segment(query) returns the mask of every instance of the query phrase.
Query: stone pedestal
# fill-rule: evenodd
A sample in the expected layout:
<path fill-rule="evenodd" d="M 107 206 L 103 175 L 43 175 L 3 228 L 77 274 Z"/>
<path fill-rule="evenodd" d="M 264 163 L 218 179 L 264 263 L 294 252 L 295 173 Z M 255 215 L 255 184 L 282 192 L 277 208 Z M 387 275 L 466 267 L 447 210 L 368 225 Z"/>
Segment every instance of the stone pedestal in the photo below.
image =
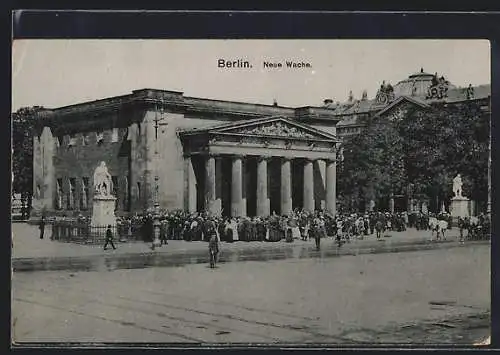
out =
<path fill-rule="evenodd" d="M 465 217 L 469 216 L 469 207 L 470 201 L 468 198 L 464 197 L 453 197 L 451 201 L 451 208 L 450 206 L 452 218 L 453 217 Z"/>
<path fill-rule="evenodd" d="M 116 198 L 112 196 L 94 196 L 93 203 L 93 209 L 91 223 L 91 227 L 106 227 L 110 225 L 115 228 L 116 224 L 116 217 L 114 211 Z"/>

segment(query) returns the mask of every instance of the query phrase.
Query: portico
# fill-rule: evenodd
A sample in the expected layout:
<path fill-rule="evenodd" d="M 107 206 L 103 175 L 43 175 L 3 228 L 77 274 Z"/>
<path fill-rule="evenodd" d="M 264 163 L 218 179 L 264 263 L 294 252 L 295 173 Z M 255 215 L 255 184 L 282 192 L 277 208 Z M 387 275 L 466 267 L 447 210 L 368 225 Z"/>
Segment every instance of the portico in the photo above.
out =
<path fill-rule="evenodd" d="M 207 211 L 213 215 L 236 216 L 267 216 L 274 212 L 283 215 L 289 214 L 297 207 L 311 212 L 317 209 L 323 209 L 334 215 L 336 211 L 336 152 L 337 138 L 329 133 L 284 117 L 267 117 L 199 129 L 179 132 L 184 151 L 185 171 L 184 208 L 188 211 Z"/>

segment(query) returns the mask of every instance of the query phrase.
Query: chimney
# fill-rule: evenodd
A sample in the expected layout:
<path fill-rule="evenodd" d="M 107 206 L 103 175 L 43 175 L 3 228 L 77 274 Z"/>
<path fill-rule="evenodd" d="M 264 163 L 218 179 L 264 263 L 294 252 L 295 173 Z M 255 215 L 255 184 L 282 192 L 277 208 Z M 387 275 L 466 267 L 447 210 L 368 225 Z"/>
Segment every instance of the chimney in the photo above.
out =
<path fill-rule="evenodd" d="M 333 100 L 331 99 L 326 99 L 323 101 L 325 106 L 329 105 L 333 103 Z"/>

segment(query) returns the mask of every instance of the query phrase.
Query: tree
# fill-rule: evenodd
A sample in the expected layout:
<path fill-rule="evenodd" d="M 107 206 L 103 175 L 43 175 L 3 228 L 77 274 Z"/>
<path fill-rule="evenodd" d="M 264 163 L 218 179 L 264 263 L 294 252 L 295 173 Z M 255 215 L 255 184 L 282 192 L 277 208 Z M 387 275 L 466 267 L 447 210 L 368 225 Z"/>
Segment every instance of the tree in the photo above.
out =
<path fill-rule="evenodd" d="M 489 115 L 481 111 L 480 105 L 476 102 L 472 101 L 464 103 L 446 106 L 442 104 L 434 104 L 431 110 L 417 111 L 406 118 L 405 123 L 400 126 L 400 133 L 405 144 L 407 172 L 409 181 L 417 186 L 417 192 L 425 194 L 430 198 L 432 210 L 437 211 L 443 201 L 447 201 L 453 196 L 452 187 L 452 180 L 459 172 L 462 176 L 464 181 L 464 192 L 470 198 L 483 204 L 487 201 L 488 181 L 489 125 Z"/>
<path fill-rule="evenodd" d="M 343 141 L 343 160 L 340 165 L 338 188 L 340 194 L 345 196 L 343 204 L 345 209 L 352 210 L 363 210 L 370 200 L 387 202 L 391 194 L 402 192 L 407 183 L 403 164 L 404 160 L 402 140 L 394 124 L 383 120 L 378 121 L 370 121 L 359 135 L 348 137 Z M 382 208 L 388 208 L 383 204 Z"/>
<path fill-rule="evenodd" d="M 408 108 L 405 115 L 399 119 L 391 120 L 381 117 L 368 121 L 361 134 L 346 138 L 343 143 L 343 160 L 339 165 L 338 189 L 343 207 L 349 210 L 364 210 L 363 202 L 371 200 L 386 201 L 391 194 L 407 194 L 410 185 L 413 197 L 424 197 L 430 200 L 430 210 L 437 212 L 443 202 L 449 201 L 452 196 L 452 180 L 459 173 L 463 176 L 464 192 L 467 197 L 480 202 L 480 208 L 485 209 L 488 193 L 489 115 L 481 110 L 480 104 L 474 101 L 450 105 L 433 104 L 430 109 L 424 109 L 414 106 Z M 382 202 L 381 207 L 386 210 L 387 204 Z"/>
<path fill-rule="evenodd" d="M 12 189 L 14 193 L 20 193 L 24 206 L 31 206 L 31 201 L 33 193 L 33 139 L 37 114 L 43 107 L 38 106 L 21 108 L 12 114 L 12 147 L 13 151 L 12 160 L 12 170 L 13 176 Z M 23 210 L 24 218 L 29 211 Z"/>

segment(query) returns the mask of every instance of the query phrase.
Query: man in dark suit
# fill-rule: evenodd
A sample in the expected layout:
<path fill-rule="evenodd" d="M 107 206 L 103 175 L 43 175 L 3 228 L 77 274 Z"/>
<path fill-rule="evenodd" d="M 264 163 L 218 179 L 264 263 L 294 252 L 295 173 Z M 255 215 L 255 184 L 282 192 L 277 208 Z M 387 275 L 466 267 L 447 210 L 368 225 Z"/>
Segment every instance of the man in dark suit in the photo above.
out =
<path fill-rule="evenodd" d="M 113 234 L 111 230 L 111 225 L 108 225 L 106 232 L 106 238 L 104 248 L 105 251 L 107 249 L 107 245 L 110 244 L 115 251 L 116 248 L 113 242 Z"/>
<path fill-rule="evenodd" d="M 40 239 L 44 239 L 45 220 L 45 218 L 46 217 L 42 216 L 39 224 L 40 235 Z"/>

